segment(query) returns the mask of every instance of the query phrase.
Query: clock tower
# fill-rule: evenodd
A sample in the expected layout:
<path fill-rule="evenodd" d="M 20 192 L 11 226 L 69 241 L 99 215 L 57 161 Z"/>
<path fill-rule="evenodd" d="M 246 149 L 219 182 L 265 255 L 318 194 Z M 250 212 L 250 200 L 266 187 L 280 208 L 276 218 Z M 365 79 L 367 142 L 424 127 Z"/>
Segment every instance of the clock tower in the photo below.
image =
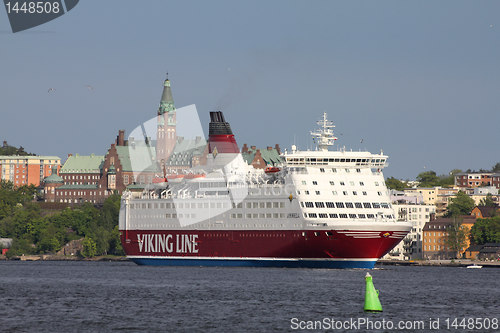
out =
<path fill-rule="evenodd" d="M 162 168 L 172 153 L 176 143 L 176 111 L 172 95 L 170 82 L 167 73 L 167 77 L 163 85 L 163 91 L 157 115 L 157 130 L 156 153 L 156 160 L 160 163 Z"/>

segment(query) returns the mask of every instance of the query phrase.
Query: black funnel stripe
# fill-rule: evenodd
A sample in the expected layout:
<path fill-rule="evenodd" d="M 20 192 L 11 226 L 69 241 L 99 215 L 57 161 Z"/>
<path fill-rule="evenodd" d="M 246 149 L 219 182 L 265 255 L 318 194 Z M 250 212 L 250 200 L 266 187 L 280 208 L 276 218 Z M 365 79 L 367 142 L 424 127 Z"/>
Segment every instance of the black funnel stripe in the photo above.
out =
<path fill-rule="evenodd" d="M 225 121 L 223 113 L 220 111 L 214 111 L 210 112 L 210 119 L 211 121 L 209 125 L 209 135 L 231 135 L 233 134 L 229 123 Z"/>

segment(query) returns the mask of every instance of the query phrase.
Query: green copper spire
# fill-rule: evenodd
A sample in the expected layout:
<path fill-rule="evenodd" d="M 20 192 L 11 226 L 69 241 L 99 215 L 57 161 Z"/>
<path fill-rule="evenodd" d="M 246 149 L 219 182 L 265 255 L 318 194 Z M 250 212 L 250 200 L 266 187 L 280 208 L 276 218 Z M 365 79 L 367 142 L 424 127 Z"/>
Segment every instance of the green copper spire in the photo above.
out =
<path fill-rule="evenodd" d="M 46 184 L 63 183 L 65 183 L 64 182 L 63 178 L 58 175 L 57 172 L 58 167 L 55 164 L 52 168 L 52 174 L 44 179 L 44 181 Z"/>
<path fill-rule="evenodd" d="M 163 115 L 164 113 L 171 112 L 175 110 L 174 101 L 172 95 L 170 84 L 170 82 L 168 78 L 168 74 L 167 72 L 167 77 L 165 81 L 164 82 L 164 87 L 158 112 L 159 115 Z"/>

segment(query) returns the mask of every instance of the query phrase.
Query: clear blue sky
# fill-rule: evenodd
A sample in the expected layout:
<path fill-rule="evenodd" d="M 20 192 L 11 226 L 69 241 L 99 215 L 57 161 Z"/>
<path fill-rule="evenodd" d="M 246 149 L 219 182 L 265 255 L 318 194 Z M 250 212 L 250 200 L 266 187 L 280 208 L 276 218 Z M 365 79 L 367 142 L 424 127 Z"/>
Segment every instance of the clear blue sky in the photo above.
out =
<path fill-rule="evenodd" d="M 208 111 L 220 107 L 230 122 L 239 144 L 289 146 L 295 141 L 302 149 L 312 145 L 308 132 L 315 127 L 315 122 L 325 110 L 337 126 L 338 144 L 355 149 L 382 150 L 391 157 L 385 175 L 412 180 L 419 172 L 433 170 L 440 174 L 449 172 L 452 168 L 469 169 L 490 168 L 500 160 L 500 1 L 177 1 L 83 0 L 71 11 L 58 19 L 24 32 L 11 33 L 5 10 L 0 7 L 0 139 L 39 154 L 66 157 L 68 153 L 104 154 L 120 129 L 131 130 L 156 114 L 165 73 L 169 71 L 176 107 L 195 104 L 207 132 Z"/>

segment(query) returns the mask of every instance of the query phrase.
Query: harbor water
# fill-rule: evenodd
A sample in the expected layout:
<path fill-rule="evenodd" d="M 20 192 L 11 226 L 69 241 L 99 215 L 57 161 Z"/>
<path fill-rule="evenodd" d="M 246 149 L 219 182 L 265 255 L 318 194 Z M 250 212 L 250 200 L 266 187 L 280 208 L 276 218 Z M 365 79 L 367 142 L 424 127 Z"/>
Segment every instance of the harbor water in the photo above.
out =
<path fill-rule="evenodd" d="M 472 318 L 482 325 L 489 323 L 491 331 L 495 331 L 494 320 L 500 320 L 500 270 L 496 268 L 470 269 L 454 267 L 424 267 L 382 266 L 370 271 L 383 307 L 382 313 L 363 313 L 365 277 L 367 270 L 356 270 L 244 268 L 164 267 L 139 266 L 129 262 L 75 262 L 41 261 L 36 262 L 2 261 L 0 265 L 0 332 L 173 332 L 177 331 L 194 332 L 262 332 L 303 331 L 309 328 L 319 331 L 436 331 L 486 331 L 475 327 L 458 326 L 459 320 Z M 363 321 L 373 326 L 359 326 Z M 451 327 L 454 319 L 457 326 Z"/>

